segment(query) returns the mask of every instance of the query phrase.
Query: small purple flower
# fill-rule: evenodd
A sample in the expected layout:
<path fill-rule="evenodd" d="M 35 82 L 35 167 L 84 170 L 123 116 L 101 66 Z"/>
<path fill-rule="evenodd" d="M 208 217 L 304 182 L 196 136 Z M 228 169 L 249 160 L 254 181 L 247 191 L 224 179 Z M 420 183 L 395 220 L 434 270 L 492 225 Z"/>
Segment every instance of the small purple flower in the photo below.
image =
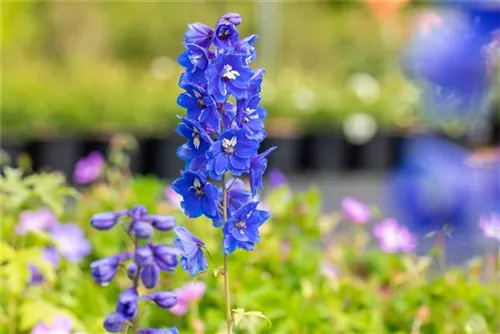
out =
<path fill-rule="evenodd" d="M 224 237 L 223 244 L 225 253 L 230 254 L 238 248 L 241 248 L 247 250 L 254 250 L 254 244 L 260 241 L 259 227 L 266 222 L 270 216 L 268 212 L 260 210 L 255 210 L 260 202 L 249 202 L 238 210 L 225 224 L 223 230 Z"/>
<path fill-rule="evenodd" d="M 192 43 L 204 48 L 209 48 L 212 42 L 213 37 L 214 33 L 213 29 L 201 23 L 197 22 L 196 23 L 188 24 L 189 30 L 185 34 L 185 43 Z"/>
<path fill-rule="evenodd" d="M 231 13 L 231 12 L 225 14 L 219 18 L 218 22 L 226 21 L 236 26 L 240 25 L 242 23 L 242 19 L 239 13 Z"/>
<path fill-rule="evenodd" d="M 104 166 L 105 160 L 103 156 L 100 152 L 94 151 L 87 156 L 82 158 L 76 163 L 74 173 L 74 181 L 79 184 L 86 184 L 91 182 L 95 180 L 100 176 Z"/>
<path fill-rule="evenodd" d="M 138 298 L 137 291 L 133 288 L 129 288 L 121 293 L 119 296 L 118 302 L 115 310 L 127 320 L 132 319 L 137 315 L 138 309 L 138 304 L 137 306 Z"/>
<path fill-rule="evenodd" d="M 395 253 L 399 251 L 404 252 L 410 252 L 416 248 L 417 244 L 416 238 L 412 235 L 406 227 L 399 225 L 397 221 L 393 219 L 389 218 L 376 225 L 373 229 L 373 234 L 379 241 L 379 245 L 382 250 L 387 253 Z"/>
<path fill-rule="evenodd" d="M 57 250 L 69 261 L 73 263 L 78 263 L 90 253 L 91 249 L 90 242 L 85 237 L 82 230 L 78 225 L 72 224 L 57 224 L 52 227 L 49 232 L 50 236 L 54 242 Z"/>
<path fill-rule="evenodd" d="M 161 244 L 159 245 L 155 245 L 152 249 L 155 263 L 161 270 L 170 272 L 174 270 L 178 263 L 178 256 L 182 254 L 177 248 L 166 245 Z"/>
<path fill-rule="evenodd" d="M 108 230 L 115 226 L 117 224 L 119 217 L 120 219 L 120 214 L 115 212 L 101 212 L 103 213 L 98 213 L 92 216 L 90 222 L 93 227 L 99 230 Z"/>
<path fill-rule="evenodd" d="M 19 219 L 19 223 L 16 227 L 16 233 L 19 235 L 25 235 L 30 231 L 37 232 L 41 232 L 48 229 L 57 223 L 57 218 L 52 212 L 52 211 L 46 208 L 43 208 L 36 211 L 24 211 L 20 213 Z"/>
<path fill-rule="evenodd" d="M 188 171 L 182 172 L 182 177 L 174 181 L 173 186 L 172 184 L 174 190 L 183 197 L 181 205 L 186 215 L 191 218 L 197 218 L 203 214 L 210 218 L 216 217 L 218 208 L 217 207 L 220 196 L 219 189 L 207 181 L 204 175 L 198 172 Z"/>
<path fill-rule="evenodd" d="M 147 215 L 146 220 L 151 222 L 152 227 L 160 231 L 168 231 L 172 229 L 176 226 L 176 221 L 175 217 L 171 216 L 161 215 Z"/>
<path fill-rule="evenodd" d="M 154 263 L 150 264 L 147 264 L 141 269 L 140 276 L 143 283 L 146 288 L 151 289 L 155 287 L 158 283 L 159 279 L 160 271 L 159 267 Z"/>
<path fill-rule="evenodd" d="M 234 175 L 238 176 L 247 171 L 250 166 L 250 160 L 257 152 L 259 145 L 257 141 L 249 139 L 246 135 L 245 130 L 240 129 L 238 130 L 228 130 L 223 132 L 218 140 L 212 145 L 207 153 L 208 160 L 207 165 L 208 174 L 213 178 L 219 180 L 221 179 L 224 173 L 229 171 Z"/>
<path fill-rule="evenodd" d="M 46 323 L 39 323 L 32 329 L 31 334 L 70 334 L 74 326 L 73 322 L 70 318 L 62 316 L 56 316 L 53 320 L 51 325 L 47 325 Z"/>
<path fill-rule="evenodd" d="M 172 307 L 177 304 L 177 295 L 174 293 L 166 291 L 158 291 L 142 296 L 140 300 L 144 299 L 152 301 L 158 305 L 159 307 L 167 309 Z"/>
<path fill-rule="evenodd" d="M 139 329 L 137 332 L 137 334 L 179 334 L 179 332 L 177 328 L 173 327 L 172 328 L 166 329 L 161 329 L 147 328 Z"/>
<path fill-rule="evenodd" d="M 119 264 L 123 261 L 131 257 L 130 253 L 123 253 L 108 257 L 92 262 L 90 266 L 91 268 L 92 275 L 96 283 L 103 285 L 108 285 L 116 274 Z"/>
<path fill-rule="evenodd" d="M 247 90 L 249 82 L 253 75 L 251 68 L 246 63 L 245 56 L 233 55 L 220 55 L 213 64 L 210 64 L 207 68 L 205 73 L 208 83 L 208 93 L 214 97 L 217 102 L 225 102 L 230 95 L 233 95 L 236 99 L 246 98 L 248 93 Z"/>
<path fill-rule="evenodd" d="M 285 176 L 281 171 L 277 169 L 274 169 L 269 172 L 269 184 L 271 188 L 279 188 L 287 184 L 287 180 Z"/>
<path fill-rule="evenodd" d="M 147 216 L 148 212 L 147 208 L 145 206 L 141 205 L 134 205 L 128 212 L 128 216 L 134 219 L 135 220 L 140 220 L 145 217 Z"/>
<path fill-rule="evenodd" d="M 257 190 L 263 187 L 262 181 L 262 177 L 267 167 L 267 157 L 278 147 L 274 146 L 256 156 L 252 157 L 250 161 L 249 180 L 253 196 L 257 195 Z"/>
<path fill-rule="evenodd" d="M 121 331 L 126 320 L 120 313 L 110 313 L 112 314 L 108 314 L 104 321 L 103 325 L 105 329 L 109 332 L 114 333 L 118 333 Z"/>
<path fill-rule="evenodd" d="M 228 51 L 232 50 L 235 44 L 237 43 L 239 36 L 238 30 L 236 28 L 235 24 L 227 20 L 221 18 L 217 23 L 215 31 L 214 45 L 218 48 L 223 49 Z M 232 19 L 230 20 L 234 22 L 236 20 Z"/>
<path fill-rule="evenodd" d="M 150 223 L 149 223 L 145 221 L 135 221 L 137 222 L 132 222 L 130 225 L 130 230 L 132 235 L 139 239 L 146 239 L 146 240 L 151 238 L 153 234 L 153 228 Z"/>
<path fill-rule="evenodd" d="M 494 213 L 492 213 L 490 217 L 490 218 L 483 216 L 481 217 L 479 222 L 479 226 L 483 232 L 485 237 L 497 239 L 499 242 L 500 240 L 500 215 L 498 215 Z"/>
<path fill-rule="evenodd" d="M 369 208 L 364 204 L 357 200 L 351 197 L 345 197 L 342 201 L 342 210 L 345 216 L 352 222 L 358 224 L 364 224 L 368 222 L 371 218 L 371 212 Z"/>
<path fill-rule="evenodd" d="M 200 272 L 208 269 L 208 263 L 204 253 L 203 254 L 204 243 L 190 232 L 183 226 L 175 226 L 174 231 L 177 237 L 174 241 L 175 246 L 182 252 L 181 263 L 183 269 L 189 272 L 190 276 L 195 276 Z"/>

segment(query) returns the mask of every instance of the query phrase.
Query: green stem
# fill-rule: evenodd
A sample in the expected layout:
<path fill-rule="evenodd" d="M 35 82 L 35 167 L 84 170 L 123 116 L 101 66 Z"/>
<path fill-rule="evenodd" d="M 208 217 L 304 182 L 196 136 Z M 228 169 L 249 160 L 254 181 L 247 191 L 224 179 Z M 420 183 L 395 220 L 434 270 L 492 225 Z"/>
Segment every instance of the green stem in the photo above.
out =
<path fill-rule="evenodd" d="M 442 234 L 442 232 L 438 232 L 437 237 L 436 245 L 438 252 L 437 257 L 438 267 L 441 273 L 444 273 L 446 269 L 445 245 L 445 235 Z"/>
<path fill-rule="evenodd" d="M 136 275 L 134 277 L 133 282 L 133 286 L 136 291 L 137 291 L 139 284 L 139 275 L 141 268 L 142 267 L 138 266 Z M 132 321 L 132 327 L 133 333 L 136 333 L 139 328 L 139 321 L 138 317 L 135 317 Z M 134 240 L 134 255 L 137 249 L 139 245 L 139 240 L 140 239 L 136 238 Z M 129 332 L 128 331 L 128 327 L 127 326 L 127 330 L 125 333 Z"/>
<path fill-rule="evenodd" d="M 228 259 L 228 255 L 224 253 L 224 259 L 223 268 L 224 274 L 224 284 L 225 300 L 226 310 L 227 332 L 228 334 L 232 334 L 232 325 L 231 304 L 230 287 L 229 276 Z M 222 184 L 223 190 L 223 216 L 224 224 L 227 220 L 227 197 L 226 178 L 226 174 L 224 174 L 222 179 L 223 185 Z"/>

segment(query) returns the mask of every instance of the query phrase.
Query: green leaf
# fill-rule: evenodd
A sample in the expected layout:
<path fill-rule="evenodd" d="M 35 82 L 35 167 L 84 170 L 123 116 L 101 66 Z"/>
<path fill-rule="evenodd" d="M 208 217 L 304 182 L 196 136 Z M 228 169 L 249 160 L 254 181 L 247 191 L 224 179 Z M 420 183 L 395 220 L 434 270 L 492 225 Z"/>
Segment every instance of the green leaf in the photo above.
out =
<path fill-rule="evenodd" d="M 232 309 L 233 313 L 233 319 L 235 326 L 238 326 L 241 322 L 241 320 L 245 317 L 255 317 L 266 320 L 267 321 L 269 326 L 268 328 L 272 328 L 272 323 L 268 317 L 264 315 L 261 311 L 246 311 L 242 308 Z"/>
<path fill-rule="evenodd" d="M 246 311 L 248 312 L 244 312 L 244 316 L 257 317 L 261 319 L 263 319 L 267 321 L 269 326 L 267 327 L 270 328 L 272 327 L 272 323 L 271 320 L 260 311 Z"/>
<path fill-rule="evenodd" d="M 2 241 L 1 243 L 0 241 L 0 262 L 6 262 L 11 260 L 15 253 L 15 250 L 8 244 Z"/>
<path fill-rule="evenodd" d="M 233 319 L 235 326 L 238 326 L 242 319 L 244 315 L 245 311 L 243 308 L 236 308 L 238 309 L 233 309 Z"/>
<path fill-rule="evenodd" d="M 75 315 L 69 311 L 58 307 L 44 300 L 32 300 L 23 303 L 19 309 L 20 319 L 19 329 L 24 332 L 29 330 L 35 326 L 39 322 L 50 322 L 57 316 L 63 316 L 71 319 L 74 325 L 74 330 L 79 331 L 85 331 L 85 328 Z"/>

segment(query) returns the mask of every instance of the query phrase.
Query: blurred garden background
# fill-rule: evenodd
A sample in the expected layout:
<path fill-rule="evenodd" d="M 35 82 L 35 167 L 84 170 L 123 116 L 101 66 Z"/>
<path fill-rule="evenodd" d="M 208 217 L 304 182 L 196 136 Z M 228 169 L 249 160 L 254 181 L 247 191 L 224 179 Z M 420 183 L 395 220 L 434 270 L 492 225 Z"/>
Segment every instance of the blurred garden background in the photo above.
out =
<path fill-rule="evenodd" d="M 178 64 L 188 23 L 201 22 L 213 26 L 224 12 L 241 13 L 240 37 L 258 33 L 256 66 L 265 68 L 261 105 L 267 110 L 266 137 L 261 150 L 277 145 L 278 149 L 270 155 L 262 202 L 273 216 L 262 230 L 262 242 L 253 253 L 239 252 L 231 259 L 235 307 L 262 312 L 272 323 L 271 329 L 261 316 L 245 318 L 234 333 L 370 333 L 500 333 L 500 233 L 500 98 L 499 89 L 500 29 L 500 3 L 477 0 L 483 20 L 480 58 L 487 66 L 475 66 L 473 45 L 451 37 L 421 41 L 417 38 L 436 35 L 467 7 L 463 1 L 355 0 L 351 1 L 241 2 L 208 1 L 98 2 L 44 1 L 2 2 L 2 98 L 1 105 L 2 189 L 2 293 L 1 334 L 55 334 L 57 318 L 71 319 L 71 326 L 57 333 L 104 333 L 102 323 L 106 314 L 113 311 L 118 293 L 126 286 L 126 278 L 106 288 L 93 283 L 89 263 L 126 248 L 127 236 L 120 228 L 101 234 L 91 229 L 89 219 L 98 212 L 124 210 L 141 203 L 151 212 L 173 216 L 204 240 L 211 252 L 219 247 L 219 231 L 212 229 L 208 219 L 191 220 L 181 215 L 180 200 L 169 185 L 185 166 L 175 153 L 185 140 L 174 131 L 185 111 L 177 104 L 179 75 L 185 70 Z M 218 269 L 210 263 L 210 270 L 194 279 L 205 287 L 186 310 L 149 310 L 142 320 L 151 327 L 177 326 L 181 333 L 224 333 L 222 280 L 211 272 Z M 418 242 L 410 250 L 388 251 L 377 248 L 377 233 L 368 225 L 383 222 L 392 217 L 411 230 Z M 429 103 L 426 88 L 449 101 L 480 88 L 484 75 L 489 88 L 481 102 L 446 106 Z M 160 281 L 160 288 L 173 290 L 192 278 L 183 273 Z M 79 230 L 60 239 L 53 227 L 72 223 Z M 55 248 L 63 260 L 48 260 L 46 250 Z M 415 72 L 428 70 L 422 63 L 431 65 L 424 85 Z M 497 225 L 488 230 L 478 224 L 487 220 Z M 49 328 L 49 332 L 34 331 L 40 323 Z M 171 243 L 173 238 L 162 236 L 157 240 Z M 222 255 L 214 253 L 215 263 L 221 263 Z M 460 27 L 458 37 L 470 36 Z"/>

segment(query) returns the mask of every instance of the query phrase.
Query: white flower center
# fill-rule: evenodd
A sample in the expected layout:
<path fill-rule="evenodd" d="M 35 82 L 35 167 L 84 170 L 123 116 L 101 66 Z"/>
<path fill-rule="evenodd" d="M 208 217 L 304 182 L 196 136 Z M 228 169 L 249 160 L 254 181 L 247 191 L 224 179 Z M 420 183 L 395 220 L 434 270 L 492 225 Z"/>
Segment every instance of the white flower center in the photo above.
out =
<path fill-rule="evenodd" d="M 198 149 L 200 145 L 199 133 L 197 129 L 195 128 L 193 128 L 193 132 L 192 135 L 193 139 L 193 143 L 196 149 Z"/>
<path fill-rule="evenodd" d="M 237 138 L 235 137 L 230 138 L 232 139 L 223 138 L 222 141 L 222 146 L 224 150 L 227 154 L 233 154 L 235 151 L 235 147 L 237 143 Z"/>
<path fill-rule="evenodd" d="M 227 64 L 225 65 L 224 66 L 224 75 L 223 73 L 222 77 L 229 80 L 233 80 L 237 78 L 240 75 L 238 71 L 234 70 L 233 69 L 231 65 Z"/>

